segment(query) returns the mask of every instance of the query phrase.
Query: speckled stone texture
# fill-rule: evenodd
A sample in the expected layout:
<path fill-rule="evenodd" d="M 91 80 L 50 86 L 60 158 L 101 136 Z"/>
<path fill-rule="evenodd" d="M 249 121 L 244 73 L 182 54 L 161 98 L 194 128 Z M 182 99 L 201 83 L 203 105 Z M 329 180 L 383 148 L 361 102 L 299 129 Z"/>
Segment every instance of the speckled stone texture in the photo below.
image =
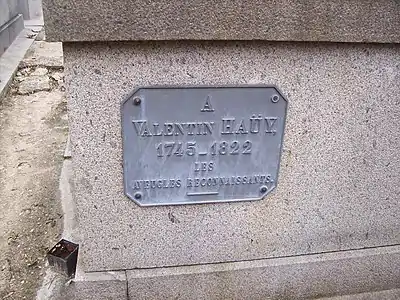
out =
<path fill-rule="evenodd" d="M 78 208 L 78 217 L 83 235 L 81 250 L 84 271 L 97 271 L 171 266 L 249 260 L 400 244 L 400 150 L 400 45 L 336 44 L 243 42 L 133 42 L 104 44 L 81 44 L 65 43 L 64 48 L 73 162 L 75 173 L 75 198 Z M 150 85 L 199 85 L 262 84 L 277 85 L 289 100 L 289 104 L 279 182 L 276 190 L 263 201 L 218 204 L 153 207 L 141 208 L 124 196 L 123 190 L 120 103 L 135 87 Z"/>
<path fill-rule="evenodd" d="M 129 296 L 133 299 L 149 300 L 160 299 L 199 300 L 203 299 L 216 300 L 226 299 L 235 300 L 249 299 L 254 300 L 277 299 L 313 299 L 341 295 L 353 295 L 346 299 L 353 299 L 354 294 L 372 291 L 393 289 L 400 286 L 400 246 L 378 248 L 294 257 L 262 260 L 248 262 L 230 263 L 196 266 L 189 266 L 127 271 Z M 382 297 L 372 297 L 364 299 L 397 299 L 399 298 Z"/>
<path fill-rule="evenodd" d="M 100 299 L 109 300 L 128 300 L 127 291 L 127 283 L 122 281 L 83 281 L 79 282 L 72 282 L 68 285 L 64 287 L 63 291 L 61 292 L 61 296 L 54 300 L 96 300 Z M 138 299 L 133 297 L 132 299 Z"/>
<path fill-rule="evenodd" d="M 53 41 L 109 41 L 142 40 L 266 40 L 289 41 L 318 41 L 400 43 L 400 2 L 396 0 L 317 0 L 284 0 L 280 1 L 264 0 L 226 0 L 222 1 L 202 0 L 178 1 L 162 0 L 158 1 L 136 0 L 44 0 L 44 8 L 46 39 Z"/>

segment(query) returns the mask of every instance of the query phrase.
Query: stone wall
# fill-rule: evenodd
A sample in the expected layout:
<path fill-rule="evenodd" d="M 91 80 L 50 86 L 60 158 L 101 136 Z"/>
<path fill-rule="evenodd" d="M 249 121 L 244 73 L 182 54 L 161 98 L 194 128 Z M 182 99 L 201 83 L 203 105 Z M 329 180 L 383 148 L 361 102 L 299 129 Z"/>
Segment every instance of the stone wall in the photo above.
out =
<path fill-rule="evenodd" d="M 0 0 L 0 55 L 5 51 L 14 40 L 20 32 L 24 27 L 23 18 L 21 12 L 21 8 L 18 2 L 14 0 Z"/>

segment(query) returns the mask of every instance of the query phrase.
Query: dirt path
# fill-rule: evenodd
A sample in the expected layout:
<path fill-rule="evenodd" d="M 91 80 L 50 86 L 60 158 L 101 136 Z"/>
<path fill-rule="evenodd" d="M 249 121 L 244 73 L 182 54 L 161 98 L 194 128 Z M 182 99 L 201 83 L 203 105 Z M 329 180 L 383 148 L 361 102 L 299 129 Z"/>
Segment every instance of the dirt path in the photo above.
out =
<path fill-rule="evenodd" d="M 66 104 L 62 90 L 62 69 L 53 65 L 40 68 L 35 66 L 35 48 L 41 51 L 48 46 L 43 42 L 35 42 L 33 49 L 26 59 L 28 66 L 20 71 L 8 96 L 0 104 L 0 299 L 35 299 L 36 292 L 44 272 L 45 253 L 57 242 L 61 231 L 62 221 L 61 205 L 58 200 L 58 182 L 67 135 Z M 20 90 L 29 95 L 19 95 Z M 39 58 L 36 64 L 40 64 Z"/>

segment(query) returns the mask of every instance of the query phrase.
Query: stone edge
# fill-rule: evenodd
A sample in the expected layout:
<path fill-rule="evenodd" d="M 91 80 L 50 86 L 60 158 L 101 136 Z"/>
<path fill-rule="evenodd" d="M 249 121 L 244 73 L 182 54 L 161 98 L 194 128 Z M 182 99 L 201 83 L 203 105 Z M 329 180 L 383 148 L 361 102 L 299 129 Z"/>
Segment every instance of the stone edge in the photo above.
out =
<path fill-rule="evenodd" d="M 75 278 L 63 287 L 60 292 L 60 297 L 56 300 L 81 300 L 98 299 L 121 300 L 128 300 L 128 294 L 127 277 L 125 271 L 92 272 L 84 272 L 81 268 L 82 258 L 78 256 L 77 270 L 76 271 Z"/>
<path fill-rule="evenodd" d="M 328 0 L 315 2 L 308 0 L 300 1 L 288 0 L 280 5 L 268 4 L 260 7 L 258 1 L 250 1 L 239 10 L 230 2 L 215 3 L 205 0 L 193 1 L 185 4 L 166 0 L 160 1 L 155 5 L 148 5 L 143 0 L 117 0 L 111 5 L 100 0 L 94 2 L 73 0 L 65 1 L 44 0 L 43 7 L 47 37 L 49 41 L 77 42 L 90 41 L 134 41 L 157 40 L 244 40 L 338 42 L 373 43 L 400 43 L 400 19 L 398 15 L 400 11 L 400 5 L 389 0 L 381 1 L 378 5 L 372 1 L 363 4 L 342 0 L 334 5 Z"/>
<path fill-rule="evenodd" d="M 60 295 L 57 300 L 81 300 L 98 299 L 121 300 L 128 300 L 127 284 L 125 272 L 111 272 L 95 274 L 93 273 L 86 275 L 83 280 L 73 280 L 62 289 Z"/>
<path fill-rule="evenodd" d="M 109 272 L 78 272 L 76 278 L 64 287 L 58 300 L 69 300 L 98 299 L 106 297 L 112 300 L 147 299 L 240 299 L 244 297 L 251 299 L 266 299 L 270 297 L 276 299 L 322 298 L 327 300 L 364 299 L 396 299 L 400 292 L 400 271 L 397 267 L 400 263 L 400 245 L 374 248 L 282 258 L 240 262 L 163 268 L 143 269 Z"/>
<path fill-rule="evenodd" d="M 388 300 L 396 300 L 400 299 L 400 289 L 389 289 L 391 290 L 386 290 L 371 292 L 357 294 L 340 296 L 335 297 L 321 298 L 319 299 L 322 300 L 383 300 L 381 299 Z"/>
<path fill-rule="evenodd" d="M 129 296 L 141 299 L 155 299 L 161 295 L 166 298 L 173 298 L 180 295 L 182 299 L 193 298 L 197 295 L 208 296 L 212 293 L 216 293 L 216 299 L 238 299 L 242 296 L 259 299 L 271 297 L 296 299 L 301 298 L 329 297 L 400 288 L 400 245 L 384 247 L 291 257 L 240 262 L 152 269 L 127 270 Z"/>

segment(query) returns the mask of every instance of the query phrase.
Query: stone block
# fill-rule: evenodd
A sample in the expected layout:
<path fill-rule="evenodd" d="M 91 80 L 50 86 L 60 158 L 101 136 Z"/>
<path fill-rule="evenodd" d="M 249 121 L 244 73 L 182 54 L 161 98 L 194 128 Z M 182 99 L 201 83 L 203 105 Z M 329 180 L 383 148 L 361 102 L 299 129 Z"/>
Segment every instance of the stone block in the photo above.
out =
<path fill-rule="evenodd" d="M 61 296 L 58 300 L 90 300 L 94 299 L 115 300 L 128 300 L 128 295 L 126 273 L 125 271 L 109 272 L 95 272 L 87 273 L 80 269 L 80 258 L 78 257 L 77 271 L 75 277 L 61 292 Z"/>
<path fill-rule="evenodd" d="M 201 264 L 273 258 L 384 246 L 400 243 L 400 208 L 398 204 L 400 159 L 400 117 L 400 84 L 399 45 L 311 43 L 226 42 L 166 41 L 99 44 L 66 43 L 64 47 L 74 176 L 75 194 L 80 224 L 84 238 L 80 248 L 84 271 L 99 271 Z M 277 189 L 262 201 L 219 204 L 153 207 L 141 208 L 124 196 L 122 170 L 122 149 L 120 103 L 137 86 L 162 85 L 222 85 L 227 84 L 273 84 L 279 87 L 289 101 L 283 152 Z"/>
<path fill-rule="evenodd" d="M 14 0 L 17 4 L 18 8 L 18 12 L 22 14 L 25 21 L 29 19 L 29 6 L 28 2 L 32 0 Z"/>
<path fill-rule="evenodd" d="M 128 271 L 127 274 L 130 299 L 178 299 L 183 300 L 212 299 L 253 299 L 313 299 L 324 297 L 342 295 L 352 295 L 342 299 L 397 299 L 389 296 L 394 293 L 384 293 L 388 298 L 369 298 L 353 297 L 359 293 L 391 289 L 400 287 L 400 246 L 369 249 L 303 256 L 211 265 L 202 265 Z"/>
<path fill-rule="evenodd" d="M 203 0 L 177 1 L 163 0 L 150 3 L 144 0 L 118 0 L 114 1 L 98 0 L 43 0 L 47 40 L 72 42 L 83 41 L 159 40 L 255 40 L 355 42 L 400 43 L 400 2 L 392 0 L 365 0 L 361 1 L 347 0 L 332 1 L 328 0 L 286 0 L 277 2 L 268 0 L 251 0 L 245 1 L 233 0 L 217 1 Z"/>
<path fill-rule="evenodd" d="M 9 4 L 7 3 L 11 0 L 0 0 L 0 28 L 5 24 L 13 17 L 10 12 Z"/>
<path fill-rule="evenodd" d="M 0 29 L 0 55 L 2 55 L 10 45 L 11 44 L 10 39 L 10 33 L 8 29 L 9 28 L 2 28 L 4 29 Z"/>
<path fill-rule="evenodd" d="M 0 55 L 2 55 L 6 50 L 13 42 L 24 28 L 24 24 L 22 15 L 20 14 L 19 14 L 8 20 L 4 25 L 0 26 Z"/>
<path fill-rule="evenodd" d="M 34 19 L 43 18 L 42 5 L 42 0 L 30 0 L 28 1 L 29 9 L 29 17 L 30 19 Z"/>
<path fill-rule="evenodd" d="M 319 300 L 396 300 L 400 299 L 400 289 L 389 289 L 391 290 L 374 291 L 368 292 L 349 295 L 340 296 L 336 296 L 327 298 L 322 298 Z"/>
<path fill-rule="evenodd" d="M 63 58 L 62 43 L 51 43 L 43 41 L 35 41 L 32 46 L 30 50 L 20 65 L 21 68 L 29 67 L 44 66 L 50 68 L 63 68 Z"/>
<path fill-rule="evenodd" d="M 127 283 L 122 281 L 111 280 L 107 281 L 103 281 L 74 281 L 64 288 L 58 300 L 95 300 L 99 299 L 110 300 L 128 300 L 127 291 Z"/>
<path fill-rule="evenodd" d="M 10 44 L 12 43 L 24 28 L 24 24 L 23 17 L 21 14 L 18 14 L 18 15 L 14 17 L 8 27 L 9 32 L 10 36 Z"/>
<path fill-rule="evenodd" d="M 4 98 L 8 91 L 10 87 L 13 80 L 14 76 L 17 71 L 20 62 L 23 58 L 33 41 L 33 39 L 29 39 L 26 35 L 28 31 L 24 29 L 16 39 L 14 43 L 11 44 L 7 51 L 0 56 L 0 70 L 1 68 L 0 77 L 0 101 Z M 0 44 L 1 46 L 1 39 Z"/>
<path fill-rule="evenodd" d="M 18 1 L 14 0 L 6 0 L 7 4 L 8 2 L 9 19 L 11 19 L 17 15 L 21 13 Z"/>
<path fill-rule="evenodd" d="M 49 91 L 50 89 L 50 81 L 49 77 L 47 75 L 43 76 L 30 76 L 21 81 L 18 88 L 18 93 L 23 95 L 30 94 L 40 91 Z"/>

